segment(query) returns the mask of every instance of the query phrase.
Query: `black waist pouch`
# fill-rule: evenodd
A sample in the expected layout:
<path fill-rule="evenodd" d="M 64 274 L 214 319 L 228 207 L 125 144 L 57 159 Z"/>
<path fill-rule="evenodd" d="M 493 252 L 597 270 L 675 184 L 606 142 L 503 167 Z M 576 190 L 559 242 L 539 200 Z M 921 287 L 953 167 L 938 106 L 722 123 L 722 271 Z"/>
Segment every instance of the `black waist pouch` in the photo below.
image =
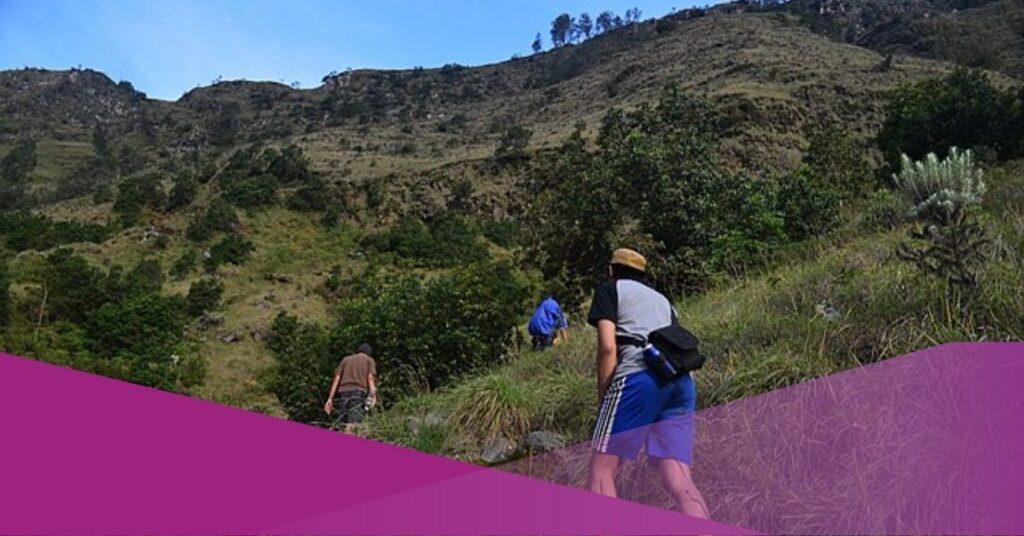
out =
<path fill-rule="evenodd" d="M 658 349 L 664 359 L 670 363 L 680 376 L 686 373 L 702 368 L 706 359 L 699 351 L 698 347 L 699 343 L 694 335 L 678 324 L 674 324 L 651 332 L 648 337 L 648 342 Z"/>

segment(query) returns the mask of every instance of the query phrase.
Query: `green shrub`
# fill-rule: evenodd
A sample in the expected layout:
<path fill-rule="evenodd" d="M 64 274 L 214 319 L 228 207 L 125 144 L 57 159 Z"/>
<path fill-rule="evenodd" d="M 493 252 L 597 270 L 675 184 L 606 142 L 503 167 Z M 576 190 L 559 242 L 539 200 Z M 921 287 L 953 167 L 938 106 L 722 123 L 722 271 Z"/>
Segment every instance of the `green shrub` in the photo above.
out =
<path fill-rule="evenodd" d="M 477 229 L 465 218 L 449 215 L 445 215 L 435 219 L 428 225 L 414 218 L 405 217 L 389 230 L 368 235 L 362 241 L 363 247 L 370 247 L 381 253 L 390 253 L 409 261 L 416 266 L 444 268 L 463 265 L 485 259 L 488 255 L 486 248 L 480 241 Z"/>
<path fill-rule="evenodd" d="M 333 204 L 325 210 L 320 220 L 321 225 L 328 229 L 334 229 L 338 227 L 343 211 L 343 207 L 336 204 Z"/>
<path fill-rule="evenodd" d="M 737 276 L 765 265 L 778 247 L 789 240 L 787 233 L 788 214 L 779 207 L 784 198 L 780 194 L 780 185 L 785 183 L 790 177 L 784 177 L 776 181 L 763 181 L 753 180 L 734 185 L 721 193 L 719 202 L 721 229 L 716 231 L 708 249 L 710 253 L 706 265 L 709 269 Z"/>
<path fill-rule="evenodd" d="M 277 192 L 281 184 L 276 177 L 268 173 L 257 175 L 236 181 L 227 186 L 224 192 L 224 199 L 239 207 L 250 209 L 262 208 L 274 205 L 277 200 Z"/>
<path fill-rule="evenodd" d="M 205 313 L 213 310 L 219 305 L 224 289 L 222 283 L 212 278 L 206 278 L 193 282 L 186 297 L 186 313 L 191 317 L 197 317 L 201 316 Z"/>
<path fill-rule="evenodd" d="M 39 360 L 141 385 L 177 392 L 188 392 L 190 388 L 201 384 L 206 370 L 206 363 L 200 356 L 172 354 L 167 359 L 153 360 L 143 357 L 129 357 L 125 352 L 112 356 L 94 354 L 90 349 L 91 342 L 85 328 L 73 323 L 57 321 L 51 324 L 43 324 L 38 330 L 12 333 L 4 340 L 4 350 L 21 355 L 30 355 Z"/>
<path fill-rule="evenodd" d="M 116 200 L 116 196 L 110 184 L 102 184 L 97 187 L 93 193 L 92 201 L 96 205 L 113 202 Z"/>
<path fill-rule="evenodd" d="M 522 230 L 518 222 L 511 220 L 487 220 L 481 226 L 481 231 L 483 235 L 494 244 L 504 248 L 509 248 L 520 243 Z"/>
<path fill-rule="evenodd" d="M 103 225 L 70 221 L 55 222 L 43 215 L 39 215 L 24 211 L 10 213 L 0 213 L 0 234 L 5 237 L 6 246 L 14 251 L 36 250 L 40 251 L 50 249 L 57 246 L 79 242 L 101 243 L 110 236 L 110 229 Z"/>
<path fill-rule="evenodd" d="M 908 221 L 909 206 L 904 199 L 889 189 L 883 189 L 873 192 L 866 201 L 862 212 L 861 223 L 865 231 L 871 232 L 880 231 L 892 231 Z"/>
<path fill-rule="evenodd" d="M 196 196 L 199 184 L 194 175 L 190 173 L 186 172 L 178 175 L 175 179 L 173 186 L 169 195 L 166 210 L 171 211 L 186 207 L 192 203 Z"/>
<path fill-rule="evenodd" d="M 90 315 L 86 325 L 92 351 L 101 356 L 137 359 L 159 363 L 169 361 L 183 350 L 181 337 L 186 322 L 183 299 L 176 297 L 166 297 L 155 294 L 145 294 L 120 302 L 106 303 Z"/>
<path fill-rule="evenodd" d="M 379 252 L 390 252 L 404 258 L 424 258 L 430 255 L 430 248 L 434 244 L 428 228 L 422 221 L 411 217 L 405 217 L 389 230 L 365 236 L 362 241 L 363 247 L 371 247 Z"/>
<path fill-rule="evenodd" d="M 420 391 L 438 388 L 459 377 L 503 361 L 534 289 L 509 262 L 485 262 L 467 266 L 427 281 L 415 275 L 387 275 L 379 272 L 367 274 L 355 281 L 351 293 L 339 305 L 339 321 L 325 343 L 323 330 L 290 317 L 279 317 L 267 340 L 275 359 L 274 390 L 292 419 L 308 420 L 321 419 L 324 393 L 339 359 L 353 351 L 360 342 L 368 342 L 374 347 L 385 401 L 389 403 Z"/>
<path fill-rule="evenodd" d="M 0 161 L 0 179 L 9 183 L 17 183 L 24 182 L 30 172 L 36 167 L 38 160 L 36 154 L 36 143 L 30 139 L 24 139 L 16 144 Z"/>
<path fill-rule="evenodd" d="M 182 278 L 190 273 L 195 268 L 198 263 L 198 252 L 194 249 L 187 249 L 182 254 L 174 263 L 170 270 L 170 275 L 175 278 Z"/>
<path fill-rule="evenodd" d="M 815 176 L 810 168 L 805 168 L 779 179 L 776 196 L 777 209 L 785 224 L 785 233 L 792 240 L 800 241 L 832 230 L 838 222 L 838 211 L 840 195 L 839 190 L 825 183 L 823 177 Z"/>
<path fill-rule="evenodd" d="M 47 312 L 51 318 L 62 319 L 81 324 L 89 312 L 97 309 L 107 300 L 102 283 L 108 277 L 98 269 L 92 266 L 82 257 L 74 254 L 70 249 L 61 248 L 47 256 L 42 273 L 42 280 L 47 296 Z"/>
<path fill-rule="evenodd" d="M 37 166 L 36 145 L 34 141 L 25 139 L 14 146 L 0 161 L 0 210 L 18 208 L 22 203 L 28 182 L 28 174 Z"/>
<path fill-rule="evenodd" d="M 117 175 L 117 171 L 109 160 L 94 157 L 87 160 L 74 168 L 59 179 L 50 200 L 59 201 L 88 195 L 95 192 L 101 188 L 110 186 L 113 180 Z"/>
<path fill-rule="evenodd" d="M 709 266 L 716 271 L 721 271 L 737 276 L 767 264 L 778 242 L 764 239 L 755 228 L 749 232 L 737 229 L 732 229 L 717 237 L 712 241 L 711 248 L 712 255 L 709 260 Z M 773 218 L 766 214 L 765 227 L 781 232 L 781 219 Z"/>
<path fill-rule="evenodd" d="M 521 159 L 526 156 L 526 149 L 533 134 L 531 130 L 521 125 L 513 125 L 506 130 L 500 139 L 495 149 L 494 156 L 495 160 L 502 163 Z"/>
<path fill-rule="evenodd" d="M 264 158 L 269 157 L 269 165 L 267 171 L 276 177 L 281 183 L 286 184 L 297 182 L 304 182 L 315 178 L 309 168 L 309 160 L 304 154 L 301 148 L 293 144 L 289 144 L 278 153 L 268 149 L 265 153 Z"/>
<path fill-rule="evenodd" d="M 645 104 L 630 112 L 614 110 L 605 115 L 594 152 L 589 151 L 580 131 L 575 133 L 546 163 L 544 175 L 547 179 L 536 203 L 531 207 L 527 225 L 531 251 L 547 280 L 561 281 L 563 303 L 571 309 L 578 307 L 593 285 L 604 277 L 607 258 L 613 248 L 632 244 L 613 243 L 617 230 L 631 218 L 637 222 L 635 236 L 643 236 L 651 248 L 643 253 L 665 260 L 663 282 L 671 293 L 703 285 L 706 275 L 693 268 L 695 259 L 708 259 L 711 241 L 728 228 L 722 220 L 732 216 L 720 206 L 749 180 L 726 172 L 718 160 L 719 114 L 709 101 L 669 88 L 655 105 Z"/>
<path fill-rule="evenodd" d="M 866 158 L 866 148 L 851 139 L 848 133 L 837 127 L 830 127 L 811 133 L 810 144 L 803 161 L 810 174 L 820 186 L 834 191 L 843 199 L 857 198 L 870 188 L 873 174 Z"/>
<path fill-rule="evenodd" d="M 898 171 L 901 155 L 905 154 L 915 160 L 922 159 L 929 153 L 945 154 L 952 146 L 978 150 L 986 147 L 1003 159 L 1024 156 L 1024 108 L 1021 103 L 1024 96 L 1020 91 L 1003 91 L 994 86 L 984 72 L 959 69 L 944 78 L 923 81 L 897 90 L 890 98 L 886 108 L 886 119 L 878 138 L 878 143 L 892 171 Z"/>
<path fill-rule="evenodd" d="M 309 162 L 300 148 L 294 145 L 289 145 L 280 150 L 272 148 L 264 148 L 260 145 L 252 145 L 234 153 L 218 177 L 226 200 L 242 208 L 256 209 L 274 205 L 277 200 L 277 192 L 281 186 L 296 183 L 304 184 L 315 190 L 318 181 L 323 181 L 309 170 Z"/>
<path fill-rule="evenodd" d="M 29 296 L 22 306 L 31 311 L 33 322 L 41 311 L 40 323 L 32 331 L 15 333 L 4 341 L 5 350 L 28 354 L 39 359 L 149 386 L 178 391 L 183 391 L 201 382 L 205 367 L 199 356 L 180 358 L 185 348 L 184 336 L 186 301 L 180 296 L 162 296 L 159 292 L 163 276 L 159 262 L 153 259 L 142 260 L 128 272 L 116 266 L 106 273 L 90 265 L 81 257 L 66 249 L 59 249 L 47 256 L 41 269 L 33 278 L 38 287 L 30 288 Z"/>
<path fill-rule="evenodd" d="M 155 258 L 148 258 L 140 261 L 124 278 L 123 285 L 128 294 L 159 293 L 162 288 L 165 277 L 160 260 Z"/>
<path fill-rule="evenodd" d="M 216 199 L 200 216 L 191 223 L 186 231 L 186 236 L 192 241 L 204 241 L 209 239 L 217 232 L 233 233 L 239 223 L 235 209 L 223 199 Z"/>
<path fill-rule="evenodd" d="M 326 330 L 316 324 L 300 322 L 297 318 L 282 312 L 275 319 L 268 333 L 266 344 L 274 359 L 274 365 L 268 378 L 268 388 L 276 397 L 289 417 L 294 420 L 309 423 L 328 420 L 322 408 L 337 363 L 341 357 L 331 355 L 328 351 Z"/>
<path fill-rule="evenodd" d="M 479 231 L 468 219 L 456 216 L 445 215 L 430 222 L 430 234 L 434 243 L 433 256 L 435 266 L 451 266 L 462 265 L 483 260 L 488 256 L 485 246 L 479 240 Z"/>
<path fill-rule="evenodd" d="M 204 261 L 204 267 L 210 272 L 215 271 L 217 267 L 223 264 L 230 264 L 241 265 L 246 261 L 251 253 L 255 249 L 252 243 L 242 238 L 235 235 L 228 235 L 212 247 L 209 251 L 209 255 Z"/>
<path fill-rule="evenodd" d="M 678 22 L 676 20 L 669 18 L 661 18 L 656 21 L 655 28 L 656 33 L 661 34 L 667 33 L 672 31 L 678 26 Z"/>
<path fill-rule="evenodd" d="M 138 224 L 144 208 L 161 209 L 165 202 L 166 195 L 161 184 L 162 178 L 159 174 L 151 173 L 129 177 L 119 184 L 117 197 L 112 210 L 121 215 L 122 226 L 129 227 Z"/>
<path fill-rule="evenodd" d="M 864 154 L 834 131 L 814 142 L 803 169 L 780 178 L 760 179 L 729 171 L 718 158 L 722 115 L 710 101 L 668 87 L 656 103 L 643 105 L 632 111 L 611 110 L 603 119 L 594 151 L 578 131 L 545 161 L 538 199 L 528 210 L 527 222 L 529 251 L 546 279 L 561 289 L 562 305 L 575 310 L 596 283 L 605 277 L 607 258 L 616 247 L 630 246 L 651 258 L 656 284 L 672 296 L 706 289 L 715 271 L 742 272 L 767 262 L 770 252 L 787 243 L 802 240 L 830 231 L 838 221 L 839 200 L 847 188 L 851 192 L 861 188 Z M 840 164 L 854 169 L 831 169 Z"/>
<path fill-rule="evenodd" d="M 424 283 L 419 277 L 413 275 L 393 277 L 372 274 L 357 283 L 353 296 L 339 305 L 340 324 L 332 333 L 332 347 L 337 350 L 353 347 L 363 340 L 369 341 L 381 355 L 382 383 L 393 383 L 395 393 L 408 394 L 421 387 L 436 388 L 456 377 L 501 361 L 532 293 L 530 285 L 508 262 L 484 262 L 468 266 Z"/>
<path fill-rule="evenodd" d="M 289 197 L 287 203 L 289 208 L 293 210 L 306 212 L 323 210 L 327 207 L 330 197 L 326 181 L 319 177 L 311 177 L 307 183 Z"/>

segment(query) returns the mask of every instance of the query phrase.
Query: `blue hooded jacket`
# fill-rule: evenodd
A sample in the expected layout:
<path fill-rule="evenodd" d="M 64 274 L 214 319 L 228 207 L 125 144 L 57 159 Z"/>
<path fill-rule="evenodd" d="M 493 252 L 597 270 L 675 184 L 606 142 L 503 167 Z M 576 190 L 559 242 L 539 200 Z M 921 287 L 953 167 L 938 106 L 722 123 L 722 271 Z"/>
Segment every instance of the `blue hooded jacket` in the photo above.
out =
<path fill-rule="evenodd" d="M 544 337 L 548 337 L 554 334 L 555 330 L 560 329 L 564 329 L 568 327 L 567 320 L 558 302 L 552 297 L 547 297 L 536 309 L 528 325 L 528 330 L 531 336 Z"/>

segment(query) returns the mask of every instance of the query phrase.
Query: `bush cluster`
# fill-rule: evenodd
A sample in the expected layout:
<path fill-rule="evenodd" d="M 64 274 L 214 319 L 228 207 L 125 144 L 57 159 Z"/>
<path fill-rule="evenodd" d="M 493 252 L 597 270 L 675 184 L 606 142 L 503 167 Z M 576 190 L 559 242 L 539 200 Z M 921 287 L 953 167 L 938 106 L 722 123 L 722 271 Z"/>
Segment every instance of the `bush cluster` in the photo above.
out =
<path fill-rule="evenodd" d="M 284 186 L 295 185 L 315 187 L 323 181 L 309 169 L 309 162 L 300 147 L 289 145 L 279 150 L 271 147 L 265 148 L 260 145 L 253 145 L 234 153 L 219 177 L 224 199 L 239 207 L 247 209 L 258 209 L 277 204 L 279 189 Z"/>
<path fill-rule="evenodd" d="M 196 266 L 198 264 L 199 256 L 196 250 L 189 248 L 182 252 L 181 256 L 176 259 L 169 270 L 169 274 L 175 278 L 182 278 L 190 273 Z"/>
<path fill-rule="evenodd" d="M 1024 89 L 998 89 L 983 72 L 958 69 L 946 77 L 928 80 L 902 87 L 892 94 L 886 108 L 886 119 L 878 138 L 878 143 L 886 158 L 890 171 L 898 173 L 904 153 L 913 160 L 920 160 L 930 153 L 945 154 L 953 147 L 970 149 L 980 154 L 990 154 L 999 159 L 1009 159 L 1024 156 Z"/>
<path fill-rule="evenodd" d="M 612 110 L 603 120 L 594 151 L 578 131 L 546 162 L 546 180 L 529 214 L 530 246 L 546 278 L 560 287 L 564 303 L 571 308 L 581 304 L 585 291 L 604 275 L 608 255 L 614 247 L 633 246 L 653 260 L 655 282 L 670 294 L 703 288 L 713 270 L 741 270 L 760 265 L 776 246 L 829 231 L 836 224 L 840 189 L 828 182 L 835 179 L 815 169 L 827 167 L 810 158 L 802 169 L 786 176 L 761 179 L 747 177 L 727 170 L 717 157 L 720 125 L 720 114 L 710 102 L 669 87 L 656 105 L 644 105 L 633 111 Z"/>
<path fill-rule="evenodd" d="M 202 368 L 193 357 L 188 359 L 189 365 L 183 367 L 181 357 L 186 351 L 183 333 L 190 316 L 184 297 L 161 295 L 163 272 L 158 261 L 148 258 L 127 271 L 115 266 L 106 273 L 89 264 L 86 260 L 62 247 L 47 256 L 32 289 L 19 307 L 33 324 L 33 334 L 23 339 L 13 335 L 8 339 L 9 350 L 29 353 L 39 358 L 145 385 L 171 390 L 182 390 L 201 381 Z"/>
<path fill-rule="evenodd" d="M 212 202 L 210 206 L 191 223 L 185 232 L 188 239 L 195 241 L 204 241 L 210 239 L 215 233 L 233 233 L 239 224 L 238 218 L 234 208 L 228 203 L 220 198 Z"/>
<path fill-rule="evenodd" d="M 222 240 L 211 247 L 209 251 L 209 255 L 204 259 L 204 266 L 208 272 L 214 272 L 220 265 L 229 264 L 240 265 L 244 263 L 255 248 L 251 242 L 237 235 L 227 235 Z"/>
<path fill-rule="evenodd" d="M 199 187 L 199 182 L 191 172 L 181 172 L 175 178 L 174 183 L 169 195 L 166 208 L 169 211 L 174 211 L 188 206 L 194 201 Z"/>
<path fill-rule="evenodd" d="M 267 343 L 275 358 L 275 365 L 271 386 L 291 418 L 309 422 L 321 419 L 323 397 L 337 362 L 364 341 L 374 346 L 385 402 L 391 402 L 414 393 L 438 388 L 459 377 L 503 361 L 532 294 L 532 286 L 508 261 L 476 263 L 427 281 L 414 275 L 390 275 L 380 272 L 367 274 L 355 281 L 351 294 L 340 303 L 338 325 L 329 331 L 282 313 L 274 322 Z"/>
<path fill-rule="evenodd" d="M 118 193 L 112 210 L 121 216 L 121 222 L 124 227 L 130 227 L 138 224 L 145 208 L 161 210 L 165 207 L 166 195 L 162 183 L 163 177 L 157 173 L 147 173 L 147 174 L 131 176 L 122 181 L 118 186 Z"/>
<path fill-rule="evenodd" d="M 480 240 L 479 230 L 466 218 L 445 214 L 426 223 L 411 217 L 405 217 L 389 230 L 367 235 L 362 241 L 362 245 L 379 253 L 387 253 L 392 254 L 414 266 L 423 267 L 444 268 L 463 265 L 485 259 L 488 255 L 486 247 Z"/>
<path fill-rule="evenodd" d="M 37 250 L 42 251 L 58 246 L 78 242 L 86 242 L 101 243 L 110 236 L 111 230 L 105 225 L 67 221 L 55 222 L 46 216 L 24 211 L 0 213 L 0 236 L 3 236 L 6 247 L 14 251 Z"/>
<path fill-rule="evenodd" d="M 23 199 L 26 193 L 28 181 L 28 174 L 37 166 L 36 145 L 34 141 L 27 139 L 21 141 L 0 160 L 0 210 L 7 210 L 17 208 L 21 208 Z"/>
<path fill-rule="evenodd" d="M 193 282 L 186 297 L 186 310 L 189 316 L 193 317 L 197 317 L 201 316 L 207 312 L 214 310 L 219 304 L 224 290 L 223 284 L 218 280 L 210 278 L 206 278 Z"/>

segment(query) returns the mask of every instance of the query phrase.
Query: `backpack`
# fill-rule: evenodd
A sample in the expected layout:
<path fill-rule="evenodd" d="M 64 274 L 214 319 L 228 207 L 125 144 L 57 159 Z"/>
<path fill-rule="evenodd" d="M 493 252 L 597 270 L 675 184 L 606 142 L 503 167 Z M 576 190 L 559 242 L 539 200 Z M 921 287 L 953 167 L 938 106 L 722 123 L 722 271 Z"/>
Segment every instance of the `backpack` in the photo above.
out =
<path fill-rule="evenodd" d="M 660 352 L 660 358 L 668 362 L 672 367 L 654 367 L 664 380 L 669 381 L 682 376 L 692 371 L 702 368 L 707 359 L 699 352 L 699 342 L 693 334 L 678 324 L 674 323 L 670 325 L 651 332 L 648 337 L 648 342 Z M 675 374 L 663 372 L 665 370 L 674 370 Z"/>

